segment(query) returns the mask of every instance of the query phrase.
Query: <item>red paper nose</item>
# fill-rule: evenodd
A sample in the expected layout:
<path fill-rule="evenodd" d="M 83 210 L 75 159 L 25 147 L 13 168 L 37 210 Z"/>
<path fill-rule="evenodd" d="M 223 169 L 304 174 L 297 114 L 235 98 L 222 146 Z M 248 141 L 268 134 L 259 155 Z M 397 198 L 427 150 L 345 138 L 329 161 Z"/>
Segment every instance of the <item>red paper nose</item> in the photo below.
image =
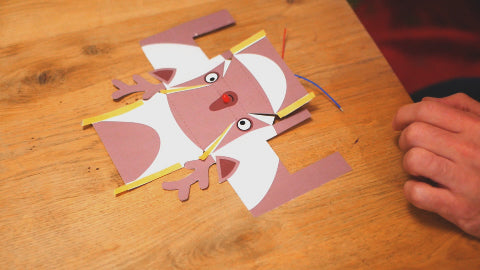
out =
<path fill-rule="evenodd" d="M 228 103 L 231 102 L 231 97 L 228 95 L 227 94 L 223 94 L 222 97 L 222 99 L 224 103 Z"/>
<path fill-rule="evenodd" d="M 232 91 L 227 91 L 222 94 L 214 101 L 210 104 L 209 109 L 211 111 L 218 111 L 235 105 L 238 101 L 238 97 L 236 93 Z"/>

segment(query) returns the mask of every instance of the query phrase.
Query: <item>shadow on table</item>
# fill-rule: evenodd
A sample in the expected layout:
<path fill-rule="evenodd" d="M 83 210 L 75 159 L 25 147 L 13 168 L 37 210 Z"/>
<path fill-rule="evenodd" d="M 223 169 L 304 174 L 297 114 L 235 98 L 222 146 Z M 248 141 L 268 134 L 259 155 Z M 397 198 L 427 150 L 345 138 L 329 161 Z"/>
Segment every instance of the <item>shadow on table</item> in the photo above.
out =
<path fill-rule="evenodd" d="M 478 241 L 480 240 L 464 232 L 454 224 L 443 218 L 437 214 L 432 212 L 426 211 L 418 208 L 409 203 L 408 208 L 409 213 L 418 221 L 423 225 L 446 232 L 452 232 L 462 234 L 469 239 Z"/>

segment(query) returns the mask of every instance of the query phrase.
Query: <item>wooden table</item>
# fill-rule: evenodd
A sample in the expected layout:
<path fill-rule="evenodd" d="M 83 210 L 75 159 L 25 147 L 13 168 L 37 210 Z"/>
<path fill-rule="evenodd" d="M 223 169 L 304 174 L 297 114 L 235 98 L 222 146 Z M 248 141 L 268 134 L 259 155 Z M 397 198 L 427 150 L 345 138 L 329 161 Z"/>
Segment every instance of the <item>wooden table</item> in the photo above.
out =
<path fill-rule="evenodd" d="M 411 101 L 389 66 L 346 2 L 337 0 L 299 1 L 146 1 L 80 1 L 61 3 L 54 1 L 7 1 L 0 4 L 0 230 L 0 260 L 2 269 L 48 268 L 217 269 L 331 269 L 442 268 L 471 269 L 480 267 L 480 243 L 438 216 L 410 206 L 404 198 L 402 187 L 408 177 L 401 169 L 401 153 L 395 144 L 399 135 L 391 130 L 391 120 L 397 108 Z M 234 26 L 196 40 L 211 58 L 264 28 L 271 42 L 280 52 L 284 27 L 289 28 L 285 60 L 294 72 L 308 77 L 319 83 L 342 104 L 345 112 L 341 113 L 325 96 L 320 95 L 309 104 L 313 120 L 269 141 L 289 170 L 293 172 L 336 151 L 340 152 L 354 170 L 257 218 L 251 216 L 228 183 L 217 184 L 216 167 L 211 167 L 211 188 L 201 191 L 194 185 L 188 202 L 177 201 L 176 192 L 162 190 L 162 182 L 186 176 L 190 172 L 184 169 L 121 196 L 113 197 L 113 189 L 123 183 L 93 128 L 81 129 L 81 119 L 115 109 L 140 97 L 133 95 L 116 104 L 109 96 L 115 90 L 110 80 L 116 78 L 128 81 L 133 73 L 144 75 L 152 69 L 137 43 L 143 38 L 224 8 L 228 9 L 238 23 Z"/>

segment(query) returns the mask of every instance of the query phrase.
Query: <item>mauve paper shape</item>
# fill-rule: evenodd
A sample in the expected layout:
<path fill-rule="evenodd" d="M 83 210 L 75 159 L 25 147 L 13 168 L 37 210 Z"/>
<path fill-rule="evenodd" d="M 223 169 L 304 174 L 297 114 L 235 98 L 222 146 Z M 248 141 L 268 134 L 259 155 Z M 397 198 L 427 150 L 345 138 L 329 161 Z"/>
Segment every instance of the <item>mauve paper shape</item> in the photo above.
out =
<path fill-rule="evenodd" d="M 233 24 L 234 20 L 226 10 L 218 12 L 183 24 L 140 41 L 143 50 L 154 69 L 150 74 L 160 82 L 154 84 L 137 75 L 133 77 L 136 84 L 128 85 L 118 80 L 111 81 L 118 89 L 112 96 L 115 100 L 134 92 L 144 92 L 142 100 L 111 112 L 84 120 L 83 125 L 93 124 L 126 185 L 115 189 L 116 194 L 135 188 L 183 167 L 195 170 L 192 174 L 182 180 L 162 183 L 165 190 L 179 190 L 179 199 L 183 201 L 188 199 L 191 185 L 198 181 L 201 189 L 208 188 L 208 168 L 216 162 L 219 175 L 219 182 L 228 181 L 251 213 L 256 216 L 268 211 L 351 170 L 340 154 L 335 153 L 293 174 L 287 171 L 267 141 L 281 133 L 310 118 L 310 112 L 298 109 L 313 99 L 314 95 L 306 91 L 275 50 L 262 31 L 254 35 L 228 51 L 209 59 L 196 44 L 193 38 Z M 276 115 L 282 119 L 273 124 Z"/>

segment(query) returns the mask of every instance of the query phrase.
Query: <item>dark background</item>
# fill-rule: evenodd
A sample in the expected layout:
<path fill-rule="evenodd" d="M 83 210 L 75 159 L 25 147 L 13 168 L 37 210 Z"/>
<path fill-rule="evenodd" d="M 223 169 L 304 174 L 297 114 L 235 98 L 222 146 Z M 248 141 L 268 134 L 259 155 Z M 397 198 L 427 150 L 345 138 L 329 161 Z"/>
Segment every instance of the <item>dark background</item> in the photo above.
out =
<path fill-rule="evenodd" d="M 370 34 L 400 80 L 413 99 L 417 100 L 423 96 L 445 96 L 457 92 L 464 92 L 478 99 L 480 95 L 480 0 L 438 0 L 434 1 L 428 0 L 419 1 L 415 0 L 349 0 L 349 2 L 362 23 Z"/>

